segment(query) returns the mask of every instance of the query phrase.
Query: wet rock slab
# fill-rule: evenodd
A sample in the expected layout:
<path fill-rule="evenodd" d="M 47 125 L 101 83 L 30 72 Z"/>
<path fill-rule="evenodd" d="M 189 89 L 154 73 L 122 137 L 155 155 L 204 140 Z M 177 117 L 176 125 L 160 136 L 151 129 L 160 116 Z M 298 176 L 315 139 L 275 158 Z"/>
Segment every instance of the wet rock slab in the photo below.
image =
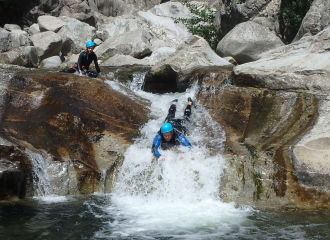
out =
<path fill-rule="evenodd" d="M 72 74 L 43 72 L 37 71 L 32 73 L 17 73 L 9 80 L 7 90 L 3 102 L 0 127 L 0 135 L 11 142 L 30 149 L 35 152 L 43 152 L 52 157 L 54 161 L 64 163 L 68 161 L 74 164 L 75 174 L 70 175 L 76 176 L 78 184 L 77 188 L 79 193 L 91 193 L 99 190 L 102 170 L 100 166 L 110 168 L 117 159 L 99 158 L 100 153 L 95 150 L 95 145 L 105 136 L 116 139 L 117 146 L 107 146 L 97 151 L 115 151 L 122 155 L 129 144 L 131 139 L 137 132 L 139 126 L 145 122 L 147 118 L 148 110 L 140 104 L 137 100 L 133 100 L 123 94 L 116 91 L 100 80 L 91 79 L 86 77 L 80 77 Z"/>

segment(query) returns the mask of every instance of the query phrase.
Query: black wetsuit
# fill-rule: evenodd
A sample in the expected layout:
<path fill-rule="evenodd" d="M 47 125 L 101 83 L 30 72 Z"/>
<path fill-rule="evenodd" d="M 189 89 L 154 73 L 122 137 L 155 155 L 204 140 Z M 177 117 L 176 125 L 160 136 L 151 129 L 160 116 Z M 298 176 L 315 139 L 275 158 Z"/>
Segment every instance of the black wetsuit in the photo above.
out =
<path fill-rule="evenodd" d="M 74 72 L 78 71 L 83 73 L 83 74 L 93 78 L 97 77 L 97 74 L 101 72 L 97 61 L 97 57 L 95 53 L 93 51 L 92 53 L 88 55 L 87 52 L 83 51 L 79 56 L 78 61 L 75 66 L 74 66 L 67 70 L 61 70 L 60 72 L 74 73 Z M 90 65 L 94 60 L 95 67 L 97 71 L 97 73 L 95 71 L 89 71 L 89 67 Z"/>
<path fill-rule="evenodd" d="M 77 66 L 79 72 L 86 70 L 88 71 L 89 69 L 90 64 L 94 61 L 95 67 L 97 71 L 97 73 L 101 72 L 97 61 L 97 57 L 95 53 L 93 51 L 91 54 L 87 54 L 85 51 L 80 54 L 78 59 Z"/>
<path fill-rule="evenodd" d="M 173 128 L 173 134 L 171 140 L 167 142 L 160 130 L 155 137 L 153 142 L 152 151 L 157 158 L 161 155 L 158 150 L 159 145 L 163 150 L 167 150 L 170 149 L 176 145 L 181 145 L 181 144 L 187 147 L 191 148 L 191 145 L 184 135 L 186 132 L 186 128 L 185 123 L 190 120 L 189 119 L 191 112 L 191 105 L 187 105 L 186 109 L 185 109 L 183 118 L 181 119 L 175 119 L 176 105 L 172 104 L 169 109 L 169 111 L 165 121 L 171 124 Z"/>

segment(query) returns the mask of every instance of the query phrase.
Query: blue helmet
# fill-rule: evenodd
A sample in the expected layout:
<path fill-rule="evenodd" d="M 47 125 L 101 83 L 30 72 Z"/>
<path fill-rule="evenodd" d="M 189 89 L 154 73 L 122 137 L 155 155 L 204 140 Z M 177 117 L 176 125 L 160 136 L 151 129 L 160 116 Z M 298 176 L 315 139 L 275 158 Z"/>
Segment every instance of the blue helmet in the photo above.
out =
<path fill-rule="evenodd" d="M 91 47 L 95 47 L 95 45 L 93 41 L 88 41 L 86 44 L 86 48 Z"/>
<path fill-rule="evenodd" d="M 169 123 L 164 123 L 161 127 L 161 133 L 165 133 L 173 131 L 173 128 L 171 124 Z"/>

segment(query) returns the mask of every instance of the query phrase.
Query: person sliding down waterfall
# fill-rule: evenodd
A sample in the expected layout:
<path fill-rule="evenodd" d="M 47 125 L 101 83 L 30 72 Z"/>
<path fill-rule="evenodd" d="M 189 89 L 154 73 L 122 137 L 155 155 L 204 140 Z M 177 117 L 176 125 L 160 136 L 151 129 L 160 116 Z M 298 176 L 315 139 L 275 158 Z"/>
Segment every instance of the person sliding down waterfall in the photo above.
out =
<path fill-rule="evenodd" d="M 101 72 L 97 61 L 97 57 L 95 53 L 93 51 L 95 47 L 95 46 L 94 42 L 90 41 L 89 40 L 86 44 L 86 50 L 82 52 L 79 56 L 78 61 L 75 65 L 69 69 L 65 70 L 61 70 L 60 72 L 72 73 L 79 72 L 79 75 L 84 76 L 95 78 L 97 77 L 97 74 L 101 75 Z M 95 67 L 97 71 L 98 72 L 93 71 L 89 71 L 89 67 L 92 61 L 94 61 Z"/>
<path fill-rule="evenodd" d="M 189 96 L 188 100 L 188 104 L 185 109 L 183 119 L 176 119 L 175 116 L 176 109 L 176 105 L 178 101 L 177 99 L 173 100 L 172 104 L 169 109 L 168 114 L 165 120 L 165 123 L 161 126 L 160 130 L 155 137 L 153 142 L 152 149 L 154 155 L 160 160 L 165 161 L 165 156 L 161 155 L 158 150 L 159 146 L 164 150 L 171 149 L 173 146 L 182 144 L 184 146 L 188 147 L 190 151 L 192 147 L 190 143 L 184 135 L 186 132 L 185 122 L 189 120 L 191 113 L 191 107 L 193 103 L 192 99 Z M 183 159 L 183 155 L 180 158 L 181 161 Z"/>

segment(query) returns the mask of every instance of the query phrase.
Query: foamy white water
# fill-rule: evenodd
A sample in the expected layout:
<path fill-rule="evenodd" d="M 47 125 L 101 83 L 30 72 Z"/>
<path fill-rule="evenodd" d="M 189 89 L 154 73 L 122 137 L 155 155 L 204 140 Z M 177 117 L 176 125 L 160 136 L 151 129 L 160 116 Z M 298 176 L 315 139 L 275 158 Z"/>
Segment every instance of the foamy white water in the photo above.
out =
<path fill-rule="evenodd" d="M 151 236 L 178 238 L 183 239 L 200 239 L 204 237 L 215 237 L 225 235 L 233 231 L 237 232 L 241 225 L 251 213 L 251 209 L 236 208 L 233 203 L 223 203 L 220 198 L 219 190 L 221 182 L 221 176 L 226 163 L 220 152 L 222 148 L 223 134 L 221 127 L 211 120 L 207 112 L 200 107 L 192 108 L 191 121 L 188 125 L 189 133 L 187 137 L 193 146 L 192 152 L 182 146 L 176 149 L 168 151 L 159 151 L 166 156 L 166 160 L 158 162 L 151 152 L 151 148 L 154 137 L 165 119 L 169 107 L 174 99 L 178 98 L 176 117 L 182 117 L 189 96 L 195 99 L 197 88 L 196 85 L 184 93 L 166 94 L 162 95 L 147 93 L 140 90 L 135 93 L 151 102 L 150 110 L 153 118 L 141 130 L 142 136 L 125 152 L 125 159 L 120 171 L 115 188 L 115 192 L 111 195 L 108 206 L 102 206 L 104 211 L 115 218 L 108 222 L 109 229 L 106 228 L 95 233 L 95 238 L 146 238 L 155 239 Z M 206 129 L 208 133 L 213 130 L 212 136 L 206 135 Z M 179 160 L 180 156 L 184 156 L 184 160 Z M 204 147 L 208 143 L 208 148 Z M 219 152 L 215 156 L 214 152 Z"/>

